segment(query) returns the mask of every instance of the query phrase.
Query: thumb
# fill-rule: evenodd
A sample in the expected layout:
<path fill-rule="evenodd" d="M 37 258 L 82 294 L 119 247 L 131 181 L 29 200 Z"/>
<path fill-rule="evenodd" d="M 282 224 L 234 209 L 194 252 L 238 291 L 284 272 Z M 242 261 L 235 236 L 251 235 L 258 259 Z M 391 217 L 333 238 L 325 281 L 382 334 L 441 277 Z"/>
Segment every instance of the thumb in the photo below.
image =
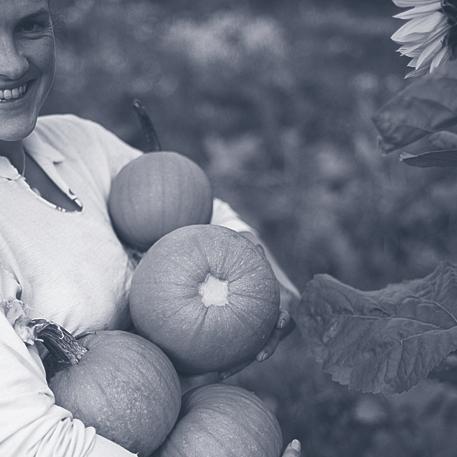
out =
<path fill-rule="evenodd" d="M 282 457 L 301 457 L 301 443 L 297 440 L 295 439 L 288 445 Z"/>

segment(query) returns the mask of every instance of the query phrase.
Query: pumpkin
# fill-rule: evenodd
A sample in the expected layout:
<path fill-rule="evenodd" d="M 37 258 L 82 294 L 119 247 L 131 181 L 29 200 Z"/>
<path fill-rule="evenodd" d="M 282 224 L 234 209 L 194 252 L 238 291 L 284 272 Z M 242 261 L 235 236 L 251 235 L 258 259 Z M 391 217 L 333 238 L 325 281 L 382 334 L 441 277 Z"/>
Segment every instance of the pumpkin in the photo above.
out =
<path fill-rule="evenodd" d="M 252 360 L 266 343 L 277 321 L 279 310 L 279 286 L 269 263 L 256 245 L 240 234 L 225 227 L 213 225 L 196 225 L 180 228 L 166 235 L 153 245 L 143 257 L 133 275 L 129 298 L 132 320 L 139 333 L 159 345 L 171 359 L 179 372 L 194 374 L 225 370 Z"/>
<path fill-rule="evenodd" d="M 77 340 L 62 328 L 44 321 L 43 329 L 36 333 L 50 351 L 50 355 L 45 360 L 49 385 L 55 396 L 56 404 L 70 411 L 87 426 L 93 426 L 99 434 L 144 457 L 149 457 L 153 451 L 159 447 L 173 427 L 179 414 L 181 395 L 181 391 L 178 377 L 170 361 L 160 349 L 152 343 L 137 335 L 121 331 L 101 331 L 89 334 Z"/>
<path fill-rule="evenodd" d="M 153 457 L 207 456 L 216 457 L 279 457 L 281 453 L 283 442 L 280 426 L 276 418 L 255 395 L 241 388 L 219 384 L 214 384 L 188 392 L 184 397 L 180 417 L 174 429 L 162 446 Z"/>
<path fill-rule="evenodd" d="M 174 152 L 161 151 L 142 155 L 127 164 L 113 180 L 108 201 L 109 212 L 116 232 L 120 238 L 127 244 L 143 251 L 150 247 L 154 242 L 167 233 L 182 226 L 207 223 L 211 220 L 213 200 L 210 182 L 202 169 L 195 163 L 184 156 Z"/>

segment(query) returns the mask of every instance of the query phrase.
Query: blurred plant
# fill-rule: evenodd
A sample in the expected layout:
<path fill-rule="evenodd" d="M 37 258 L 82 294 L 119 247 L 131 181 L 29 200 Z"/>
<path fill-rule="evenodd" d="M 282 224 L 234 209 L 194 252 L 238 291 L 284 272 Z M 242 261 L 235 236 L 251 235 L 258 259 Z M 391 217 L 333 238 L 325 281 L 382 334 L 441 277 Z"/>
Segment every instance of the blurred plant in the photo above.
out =
<path fill-rule="evenodd" d="M 268 17 L 251 16 L 244 14 L 240 11 L 227 11 L 214 14 L 204 21 L 187 19 L 180 19 L 173 23 L 165 37 L 165 45 L 171 46 L 169 50 L 184 54 L 184 58 L 189 58 L 197 68 L 203 78 L 208 71 L 219 71 L 222 78 L 228 81 L 246 71 L 249 65 L 253 71 L 258 63 L 262 66 L 256 69 L 257 77 L 266 77 L 270 81 L 277 81 L 280 85 L 284 82 L 283 78 L 287 77 L 287 71 L 284 67 L 284 58 L 287 51 L 287 43 L 282 29 L 275 19 Z M 263 70 L 268 68 L 269 74 L 263 74 Z"/>

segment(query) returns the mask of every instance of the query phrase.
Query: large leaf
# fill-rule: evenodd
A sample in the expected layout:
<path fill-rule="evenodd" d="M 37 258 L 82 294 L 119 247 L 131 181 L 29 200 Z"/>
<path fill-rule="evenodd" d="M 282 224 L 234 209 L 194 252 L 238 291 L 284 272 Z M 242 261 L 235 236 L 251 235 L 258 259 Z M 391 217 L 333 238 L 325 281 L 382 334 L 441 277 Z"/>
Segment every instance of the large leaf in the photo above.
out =
<path fill-rule="evenodd" d="M 385 153 L 396 152 L 401 153 L 401 159 L 411 165 L 427 167 L 432 166 L 457 166 L 457 62 L 453 61 L 444 65 L 431 75 L 417 80 L 408 86 L 382 107 L 376 114 L 373 119 L 380 135 L 380 147 Z"/>
<path fill-rule="evenodd" d="M 380 392 L 389 393 L 405 391 L 425 378 L 452 352 L 457 351 L 457 266 L 442 262 L 434 272 L 425 278 L 388 286 L 378 291 L 361 291 L 344 284 L 327 275 L 317 275 L 307 286 L 303 294 L 301 312 L 297 317 L 299 326 L 313 353 L 333 379 L 354 389 L 366 392 Z"/>

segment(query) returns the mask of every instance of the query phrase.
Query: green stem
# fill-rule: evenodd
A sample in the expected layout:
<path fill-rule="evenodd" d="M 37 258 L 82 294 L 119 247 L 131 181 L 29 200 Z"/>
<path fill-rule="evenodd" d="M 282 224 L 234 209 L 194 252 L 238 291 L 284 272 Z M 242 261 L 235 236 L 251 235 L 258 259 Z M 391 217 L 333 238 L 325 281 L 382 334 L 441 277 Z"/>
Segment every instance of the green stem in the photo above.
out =
<path fill-rule="evenodd" d="M 155 129 L 152 121 L 143 104 L 138 98 L 133 101 L 133 107 L 138 117 L 144 134 L 146 139 L 147 144 L 148 152 L 156 152 L 162 150 L 158 135 Z"/>
<path fill-rule="evenodd" d="M 46 363 L 46 368 L 50 368 L 54 375 L 58 371 L 71 366 L 77 365 L 83 356 L 87 353 L 88 349 L 83 346 L 63 327 L 43 319 L 30 320 L 29 327 L 32 328 L 35 335 L 35 339 L 43 344 L 49 352 Z"/>

